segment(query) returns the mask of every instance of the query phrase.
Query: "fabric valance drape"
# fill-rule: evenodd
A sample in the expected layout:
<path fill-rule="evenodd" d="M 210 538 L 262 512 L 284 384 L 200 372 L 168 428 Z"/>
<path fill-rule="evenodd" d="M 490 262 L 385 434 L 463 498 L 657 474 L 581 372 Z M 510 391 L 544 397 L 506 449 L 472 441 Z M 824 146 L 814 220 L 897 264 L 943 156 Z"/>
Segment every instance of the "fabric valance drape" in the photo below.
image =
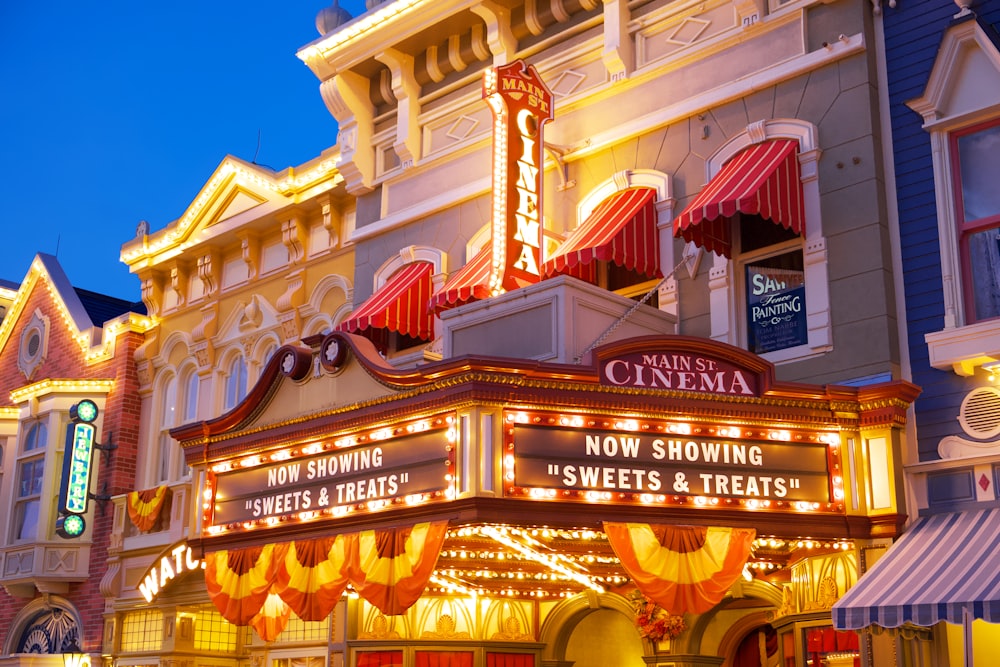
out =
<path fill-rule="evenodd" d="M 613 549 L 640 592 L 672 614 L 703 613 L 715 606 L 741 574 L 749 556 L 755 536 L 754 529 L 686 526 L 604 522 L 604 528 Z"/>
<path fill-rule="evenodd" d="M 237 625 L 251 625 L 264 641 L 273 641 L 284 628 L 292 611 L 302 620 L 319 621 L 330 613 L 348 585 L 352 584 L 360 595 L 387 615 L 402 614 L 420 597 L 435 567 L 446 534 L 447 522 L 442 521 L 298 541 L 282 544 L 207 553 L 205 573 L 208 594 L 223 617 Z"/>
<path fill-rule="evenodd" d="M 169 487 L 164 485 L 149 489 L 133 491 L 127 494 L 126 505 L 129 518 L 139 531 L 146 532 L 152 529 L 159 519 L 170 493 Z"/>

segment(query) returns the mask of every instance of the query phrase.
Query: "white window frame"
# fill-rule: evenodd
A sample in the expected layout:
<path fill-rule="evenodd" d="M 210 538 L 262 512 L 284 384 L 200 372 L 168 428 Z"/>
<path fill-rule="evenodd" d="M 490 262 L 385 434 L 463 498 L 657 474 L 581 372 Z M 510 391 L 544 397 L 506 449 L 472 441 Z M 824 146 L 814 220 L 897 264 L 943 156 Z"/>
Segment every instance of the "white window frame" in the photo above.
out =
<path fill-rule="evenodd" d="M 246 396 L 248 390 L 249 374 L 248 362 L 242 352 L 237 352 L 228 356 L 222 378 L 222 387 L 223 391 L 222 402 L 224 412 L 235 408 Z M 234 375 L 235 364 L 240 364 L 240 373 Z M 235 381 L 236 387 L 232 386 Z"/>
<path fill-rule="evenodd" d="M 576 225 L 567 232 L 573 231 L 587 220 L 596 207 L 609 197 L 628 188 L 644 187 L 654 189 L 656 193 L 657 226 L 660 239 L 660 248 L 658 260 L 661 272 L 667 274 L 674 269 L 676 263 L 672 225 L 676 200 L 673 195 L 672 181 L 669 175 L 659 171 L 647 169 L 619 171 L 587 193 L 579 202 L 576 213 Z M 658 293 L 659 309 L 677 316 L 677 285 L 675 277 L 671 276 L 660 287 Z M 655 280 L 641 283 L 641 285 L 655 284 Z M 639 289 L 639 296 L 643 295 L 646 290 Z"/>
<path fill-rule="evenodd" d="M 51 483 L 48 478 L 52 476 L 46 474 L 47 462 L 50 458 L 49 451 L 49 442 L 52 433 L 47 420 L 39 419 L 25 424 L 24 436 L 18 446 L 14 469 L 14 483 L 9 544 L 23 544 L 44 541 L 48 538 L 43 529 L 47 525 L 48 505 L 45 501 L 47 488 Z M 41 462 L 42 470 L 39 492 L 21 496 L 20 489 L 22 481 L 23 464 Z M 38 509 L 35 517 L 35 534 L 23 537 L 19 534 L 23 507 L 34 502 Z M 33 449 L 26 449 L 29 441 L 36 428 L 44 429 L 43 439 Z"/>
<path fill-rule="evenodd" d="M 177 458 L 175 448 L 179 449 L 168 431 L 179 424 L 178 409 L 182 403 L 179 399 L 179 376 L 172 372 L 162 374 L 158 381 L 159 389 L 156 393 L 157 401 L 155 423 L 157 425 L 155 435 L 155 453 L 150 464 L 150 477 L 153 484 L 162 484 L 174 481 L 176 474 L 174 462 Z"/>
<path fill-rule="evenodd" d="M 774 139 L 795 139 L 799 142 L 798 156 L 805 213 L 805 236 L 802 242 L 808 332 L 806 344 L 761 354 L 762 358 L 778 364 L 810 358 L 832 350 L 832 323 L 830 311 L 828 258 L 823 227 L 818 180 L 818 163 L 821 153 L 817 143 L 817 129 L 813 124 L 796 119 L 760 120 L 747 126 L 746 130 L 732 138 L 710 157 L 706 164 L 706 183 L 716 176 L 729 159 L 750 146 Z M 709 276 L 712 339 L 746 349 L 747 335 L 744 315 L 746 303 L 740 258 L 734 260 L 712 253 L 714 259 Z"/>
<path fill-rule="evenodd" d="M 1000 53 L 976 20 L 966 20 L 949 28 L 943 38 L 923 95 L 906 103 L 910 108 L 921 115 L 930 138 L 934 175 L 944 311 L 944 328 L 926 335 L 931 366 L 941 369 L 950 369 L 960 376 L 972 376 L 980 365 L 1000 362 L 1000 318 L 969 323 L 965 311 L 962 258 L 960 254 L 956 194 L 953 181 L 951 136 L 953 132 L 1000 117 Z"/>

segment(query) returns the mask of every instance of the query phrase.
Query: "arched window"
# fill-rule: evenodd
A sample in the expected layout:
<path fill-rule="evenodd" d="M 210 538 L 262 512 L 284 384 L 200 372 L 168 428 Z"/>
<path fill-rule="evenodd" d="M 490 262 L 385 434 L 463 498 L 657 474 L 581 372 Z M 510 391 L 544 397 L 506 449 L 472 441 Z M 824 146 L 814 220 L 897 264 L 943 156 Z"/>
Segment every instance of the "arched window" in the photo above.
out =
<path fill-rule="evenodd" d="M 15 493 L 13 532 L 13 541 L 29 541 L 37 538 L 40 519 L 40 509 L 45 463 L 45 451 L 48 438 L 45 422 L 35 422 L 28 427 L 17 464 L 17 481 Z"/>
<path fill-rule="evenodd" d="M 79 615 L 73 605 L 66 600 L 54 595 L 47 595 L 43 598 L 37 598 L 25 606 L 12 621 L 10 625 L 10 643 L 8 647 L 12 654 L 55 655 L 81 652 L 80 623 Z"/>
<path fill-rule="evenodd" d="M 230 362 L 227 368 L 227 373 L 225 383 L 225 392 L 224 409 L 227 410 L 234 408 L 246 395 L 247 389 L 247 367 L 246 362 L 242 355 L 237 355 Z"/>
<path fill-rule="evenodd" d="M 177 446 L 170 434 L 169 430 L 177 425 L 177 377 L 170 377 L 164 386 L 161 394 L 159 430 L 155 474 L 155 483 L 161 483 L 171 481 L 172 475 L 171 463 L 176 457 Z"/>
<path fill-rule="evenodd" d="M 815 126 L 798 120 L 769 120 L 754 122 L 715 152 L 706 163 L 708 184 L 674 221 L 674 235 L 714 253 L 709 282 L 712 338 L 747 349 L 777 363 L 804 358 L 831 350 L 832 339 L 826 245 L 823 230 L 818 183 L 818 151 Z"/>
<path fill-rule="evenodd" d="M 196 371 L 191 371 L 187 377 L 184 393 L 184 407 L 183 420 L 185 424 L 196 420 L 198 416 L 198 409 L 199 387 L 200 380 Z"/>

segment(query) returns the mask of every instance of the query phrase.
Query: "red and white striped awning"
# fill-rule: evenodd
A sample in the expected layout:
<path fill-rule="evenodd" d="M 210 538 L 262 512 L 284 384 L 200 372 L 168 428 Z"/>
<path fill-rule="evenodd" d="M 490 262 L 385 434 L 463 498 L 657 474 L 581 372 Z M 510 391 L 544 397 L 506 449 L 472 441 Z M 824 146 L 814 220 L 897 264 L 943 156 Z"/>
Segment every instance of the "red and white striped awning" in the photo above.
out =
<path fill-rule="evenodd" d="M 433 316 L 426 306 L 431 296 L 433 264 L 421 261 L 408 264 L 399 269 L 370 297 L 359 306 L 348 319 L 337 326 L 337 330 L 360 334 L 370 338 L 378 345 L 385 343 L 384 336 L 386 330 L 425 340 L 433 338 Z"/>
<path fill-rule="evenodd" d="M 594 260 L 609 261 L 652 278 L 661 276 L 659 265 L 659 239 L 657 227 L 657 215 L 654 201 L 656 192 L 653 188 L 632 188 L 615 193 L 602 201 L 582 224 L 573 231 L 552 256 L 543 263 L 541 274 L 548 277 L 558 274 L 568 274 L 580 277 Z"/>
<path fill-rule="evenodd" d="M 475 256 L 462 267 L 453 273 L 441 289 L 433 295 L 428 305 L 428 309 L 435 313 L 475 300 L 486 299 L 489 295 L 489 283 L 492 255 L 491 246 L 488 242 Z"/>
<path fill-rule="evenodd" d="M 798 159 L 798 141 L 793 139 L 781 139 L 760 143 L 745 149 L 730 160 L 681 214 L 673 221 L 674 236 L 683 238 L 717 254 L 730 257 L 732 244 L 730 218 L 738 212 L 751 215 L 758 215 L 801 235 L 805 229 L 805 217 Z"/>

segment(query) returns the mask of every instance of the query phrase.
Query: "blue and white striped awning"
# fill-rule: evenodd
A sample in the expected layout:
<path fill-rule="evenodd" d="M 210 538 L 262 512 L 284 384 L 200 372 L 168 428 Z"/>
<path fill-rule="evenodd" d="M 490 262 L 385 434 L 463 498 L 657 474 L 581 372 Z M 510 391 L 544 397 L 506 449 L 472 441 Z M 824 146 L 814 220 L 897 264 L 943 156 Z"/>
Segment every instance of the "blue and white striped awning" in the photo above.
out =
<path fill-rule="evenodd" d="M 893 628 L 909 623 L 919 626 L 931 626 L 942 620 L 961 625 L 966 611 L 972 619 L 983 619 L 991 623 L 1000 623 L 1000 508 L 982 510 L 937 514 L 918 520 L 833 607 L 834 627 L 841 630 L 856 630 L 872 625 Z"/>

